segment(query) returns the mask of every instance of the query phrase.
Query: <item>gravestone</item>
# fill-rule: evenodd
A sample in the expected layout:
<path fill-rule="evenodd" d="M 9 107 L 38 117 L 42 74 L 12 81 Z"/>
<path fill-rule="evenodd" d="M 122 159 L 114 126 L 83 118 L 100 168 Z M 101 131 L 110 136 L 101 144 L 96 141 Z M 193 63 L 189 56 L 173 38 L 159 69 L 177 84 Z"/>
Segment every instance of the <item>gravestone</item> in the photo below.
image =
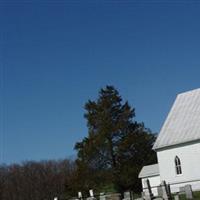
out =
<path fill-rule="evenodd" d="M 141 196 L 144 200 L 145 194 L 145 192 L 141 192 Z"/>
<path fill-rule="evenodd" d="M 112 200 L 112 198 L 111 194 L 107 194 L 106 196 L 106 200 Z"/>
<path fill-rule="evenodd" d="M 94 194 L 92 189 L 89 190 L 90 197 L 94 197 Z"/>
<path fill-rule="evenodd" d="M 93 190 L 91 189 L 90 188 L 89 193 L 90 197 L 87 198 L 87 200 L 96 200 L 96 198 L 94 196 Z"/>
<path fill-rule="evenodd" d="M 131 192 L 130 191 L 126 191 L 125 193 L 124 191 L 124 200 L 131 200 Z"/>
<path fill-rule="evenodd" d="M 174 197 L 174 200 L 179 200 L 179 195 L 177 193 Z"/>
<path fill-rule="evenodd" d="M 158 196 L 161 197 L 163 196 L 163 191 L 162 186 L 158 186 L 157 189 Z"/>
<path fill-rule="evenodd" d="M 171 194 L 170 186 L 168 184 L 167 185 L 165 181 L 162 181 L 161 185 L 162 189 L 162 198 L 165 200 L 171 200 L 172 199 Z"/>
<path fill-rule="evenodd" d="M 99 198 L 99 200 L 106 200 L 106 196 L 105 193 L 100 193 Z"/>
<path fill-rule="evenodd" d="M 113 200 L 121 200 L 121 194 L 119 193 L 112 193 L 114 194 L 110 194 L 110 198 Z"/>
<path fill-rule="evenodd" d="M 82 193 L 80 192 L 78 192 L 78 198 L 81 199 L 82 199 Z"/>
<path fill-rule="evenodd" d="M 185 189 L 186 199 L 193 199 L 193 195 L 191 185 L 185 185 Z"/>
<path fill-rule="evenodd" d="M 96 200 L 96 198 L 94 197 L 89 197 L 85 199 L 89 200 Z"/>

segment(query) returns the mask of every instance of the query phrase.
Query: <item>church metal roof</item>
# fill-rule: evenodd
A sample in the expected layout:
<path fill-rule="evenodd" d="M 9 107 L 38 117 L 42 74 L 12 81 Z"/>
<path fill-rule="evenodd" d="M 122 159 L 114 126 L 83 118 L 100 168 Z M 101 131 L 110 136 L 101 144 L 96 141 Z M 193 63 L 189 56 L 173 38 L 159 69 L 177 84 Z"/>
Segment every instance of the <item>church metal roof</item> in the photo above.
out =
<path fill-rule="evenodd" d="M 140 172 L 138 177 L 141 178 L 149 177 L 154 176 L 158 176 L 159 174 L 159 168 L 158 164 L 152 164 L 154 165 L 150 165 L 144 166 Z"/>
<path fill-rule="evenodd" d="M 178 95 L 177 96 L 175 101 L 163 125 L 156 141 L 153 147 L 154 150 L 159 149 L 161 148 L 179 144 L 190 142 L 192 142 L 200 139 L 200 88 L 198 89 L 197 89 L 182 93 Z"/>

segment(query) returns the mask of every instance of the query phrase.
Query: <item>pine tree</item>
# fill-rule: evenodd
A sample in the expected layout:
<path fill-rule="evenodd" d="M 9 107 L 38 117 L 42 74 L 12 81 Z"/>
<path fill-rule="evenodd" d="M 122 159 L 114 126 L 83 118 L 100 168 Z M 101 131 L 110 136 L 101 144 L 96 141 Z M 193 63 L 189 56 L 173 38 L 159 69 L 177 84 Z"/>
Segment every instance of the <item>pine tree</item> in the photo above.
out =
<path fill-rule="evenodd" d="M 124 102 L 116 89 L 112 86 L 105 86 L 107 87 L 100 90 L 98 99 L 94 101 L 89 100 L 85 105 L 86 112 L 84 116 L 87 120 L 88 132 L 88 136 L 83 139 L 83 141 L 76 144 L 75 148 L 78 152 L 78 157 L 77 162 L 79 169 L 83 169 L 93 173 L 88 181 L 85 179 L 85 184 L 89 189 L 90 185 L 94 188 L 94 186 L 99 187 L 106 184 L 113 184 L 116 190 L 130 189 L 134 189 L 134 184 L 138 185 L 137 175 L 142 165 L 155 161 L 155 155 L 151 150 L 151 148 L 155 138 L 148 129 L 147 130 L 142 123 L 138 123 L 134 120 L 135 116 L 135 110 L 131 108 L 128 102 Z M 147 153 L 150 154 L 146 159 Z M 93 176 L 93 182 L 91 180 Z"/>

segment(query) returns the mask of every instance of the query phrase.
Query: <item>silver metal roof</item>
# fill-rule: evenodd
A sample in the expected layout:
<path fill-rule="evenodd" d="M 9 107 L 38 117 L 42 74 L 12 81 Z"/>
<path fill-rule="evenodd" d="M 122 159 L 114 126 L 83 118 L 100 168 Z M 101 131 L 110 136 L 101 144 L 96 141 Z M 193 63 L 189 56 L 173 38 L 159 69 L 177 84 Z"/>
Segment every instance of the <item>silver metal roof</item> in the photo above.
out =
<path fill-rule="evenodd" d="M 178 95 L 167 117 L 155 143 L 153 147 L 154 150 L 161 148 L 183 143 L 190 142 L 200 139 L 200 88 L 198 89 L 192 90 Z"/>
<path fill-rule="evenodd" d="M 149 177 L 151 176 L 155 176 L 159 175 L 159 168 L 158 164 L 152 164 L 154 165 L 150 165 L 144 166 L 140 172 L 138 177 L 141 178 Z"/>

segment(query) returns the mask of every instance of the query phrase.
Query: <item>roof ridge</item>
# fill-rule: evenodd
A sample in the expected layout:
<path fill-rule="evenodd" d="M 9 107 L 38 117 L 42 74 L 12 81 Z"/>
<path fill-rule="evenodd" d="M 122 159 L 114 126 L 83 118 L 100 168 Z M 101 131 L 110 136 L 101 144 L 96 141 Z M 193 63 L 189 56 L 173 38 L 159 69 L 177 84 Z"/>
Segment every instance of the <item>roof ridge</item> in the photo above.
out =
<path fill-rule="evenodd" d="M 200 92 L 200 88 L 195 88 L 197 89 L 194 89 L 186 91 L 181 92 L 177 94 L 177 96 L 182 95 L 189 93 L 195 92 L 199 90 Z"/>
<path fill-rule="evenodd" d="M 165 147 L 173 146 L 179 144 L 185 143 L 189 141 L 195 141 L 199 139 L 200 139 L 200 88 L 199 88 L 197 89 L 196 89 L 185 92 L 178 94 L 165 120 L 163 124 L 159 134 L 153 147 L 154 150 L 159 149 Z"/>

